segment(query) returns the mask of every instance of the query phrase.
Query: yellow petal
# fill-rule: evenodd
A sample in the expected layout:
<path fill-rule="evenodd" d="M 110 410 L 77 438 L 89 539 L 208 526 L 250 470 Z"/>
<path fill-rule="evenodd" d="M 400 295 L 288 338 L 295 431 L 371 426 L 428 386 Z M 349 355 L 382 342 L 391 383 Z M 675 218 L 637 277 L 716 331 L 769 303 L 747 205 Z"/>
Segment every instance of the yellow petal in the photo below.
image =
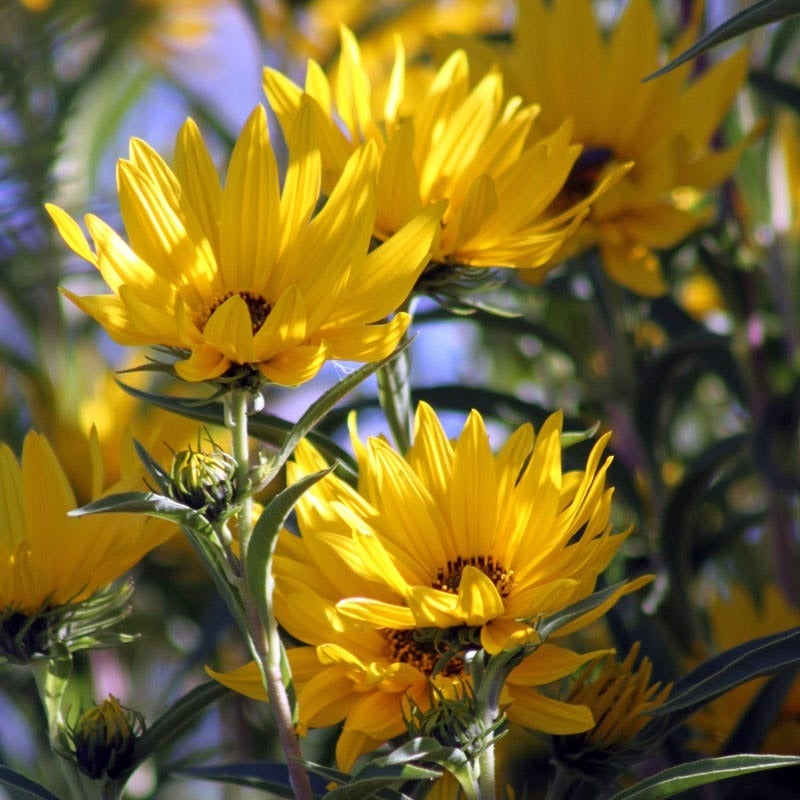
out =
<path fill-rule="evenodd" d="M 504 614 L 504 606 L 503 601 L 491 579 L 477 567 L 467 566 L 463 569 L 458 590 L 458 601 L 456 607 L 456 613 L 461 616 L 466 625 L 477 626 Z"/>
<path fill-rule="evenodd" d="M 256 361 L 253 343 L 252 321 L 249 309 L 243 298 L 235 293 L 216 309 L 206 323 L 203 330 L 203 335 L 207 343 L 216 348 L 234 363 L 247 364 Z"/>
<path fill-rule="evenodd" d="M 594 719 L 588 706 L 568 703 L 549 698 L 534 689 L 508 688 L 513 701 L 507 711 L 509 720 L 530 729 L 553 735 L 567 735 L 579 733 L 589 730 L 594 726 Z"/>
<path fill-rule="evenodd" d="M 222 198 L 220 230 L 221 268 L 226 289 L 233 291 L 252 291 L 258 294 L 263 294 L 275 261 L 279 241 L 280 201 L 277 168 L 269 139 L 265 110 L 259 105 L 249 117 L 235 146 L 229 166 Z"/>
<path fill-rule="evenodd" d="M 336 608 L 344 615 L 353 619 L 363 621 L 376 628 L 389 628 L 398 630 L 411 629 L 416 626 L 414 617 L 408 608 L 401 606 L 363 598 L 346 598 L 336 603 Z"/>

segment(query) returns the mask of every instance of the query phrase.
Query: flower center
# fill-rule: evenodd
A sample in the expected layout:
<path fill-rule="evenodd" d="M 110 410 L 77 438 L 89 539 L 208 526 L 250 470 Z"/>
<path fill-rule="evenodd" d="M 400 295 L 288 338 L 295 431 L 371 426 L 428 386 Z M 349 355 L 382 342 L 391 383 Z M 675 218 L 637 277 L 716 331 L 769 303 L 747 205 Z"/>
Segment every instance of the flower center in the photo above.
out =
<path fill-rule="evenodd" d="M 603 169 L 614 157 L 613 151 L 605 147 L 586 147 L 574 164 L 566 181 L 554 203 L 558 210 L 565 209 L 587 197 L 592 191 Z"/>
<path fill-rule="evenodd" d="M 431 676 L 442 655 L 436 648 L 433 640 L 420 641 L 415 638 L 415 630 L 405 630 L 383 629 L 381 633 L 387 641 L 387 655 L 391 661 L 410 664 L 427 676 Z M 446 677 L 450 677 L 461 674 L 463 670 L 463 660 L 459 657 L 450 657 L 439 673 Z"/>
<path fill-rule="evenodd" d="M 230 291 L 214 299 L 195 314 L 193 321 L 200 331 L 204 330 L 206 324 L 217 308 L 234 295 L 241 297 L 247 306 L 251 320 L 252 331 L 254 335 L 259 331 L 272 309 L 271 304 L 260 295 L 245 291 L 235 292 Z"/>
<path fill-rule="evenodd" d="M 464 568 L 469 565 L 478 568 L 492 581 L 502 598 L 509 596 L 514 580 L 513 570 L 507 570 L 500 562 L 495 562 L 493 556 L 471 556 L 468 560 L 458 556 L 455 561 L 448 560 L 446 568 L 441 567 L 437 569 L 436 579 L 432 584 L 433 588 L 453 594 L 457 594 Z"/>

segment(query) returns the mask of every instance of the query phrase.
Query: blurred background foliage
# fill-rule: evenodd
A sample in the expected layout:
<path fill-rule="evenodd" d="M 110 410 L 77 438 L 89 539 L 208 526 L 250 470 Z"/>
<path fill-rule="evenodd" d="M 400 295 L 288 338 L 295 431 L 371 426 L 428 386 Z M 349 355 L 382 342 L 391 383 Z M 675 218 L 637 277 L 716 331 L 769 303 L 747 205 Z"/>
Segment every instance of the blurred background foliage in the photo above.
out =
<path fill-rule="evenodd" d="M 618 524 L 636 528 L 609 581 L 648 570 L 658 576 L 642 604 L 623 602 L 591 636 L 624 652 L 639 639 L 659 681 L 674 681 L 699 659 L 749 638 L 796 625 L 800 598 L 797 503 L 800 496 L 800 91 L 797 86 L 800 18 L 793 17 L 750 34 L 749 78 L 718 137 L 734 141 L 763 119 L 764 129 L 715 197 L 717 213 L 700 231 L 660 255 L 669 293 L 656 298 L 641 298 L 604 279 L 597 257 L 582 257 L 556 268 L 541 286 L 529 286 L 504 273 L 505 285 L 487 299 L 514 313 L 503 317 L 484 311 L 458 317 L 429 301 L 421 301 L 414 321 L 420 336 L 413 350 L 412 392 L 460 424 L 469 408 L 477 408 L 502 432 L 528 420 L 537 425 L 555 408 L 564 408 L 569 429 L 612 429 Z M 18 449 L 29 426 L 47 433 L 64 462 L 80 499 L 87 498 L 85 440 L 94 423 L 104 450 L 108 484 L 126 468 L 125 444 L 132 432 L 166 461 L 170 449 L 196 441 L 198 425 L 142 406 L 115 384 L 112 371 L 144 360 L 125 358 L 90 321 L 63 303 L 56 286 L 94 287 L 96 279 L 67 254 L 42 206 L 46 201 L 116 219 L 114 166 L 134 134 L 169 156 L 175 130 L 187 114 L 199 122 L 219 164 L 225 164 L 237 131 L 260 95 L 260 66 L 267 63 L 300 80 L 307 57 L 334 66 L 340 22 L 356 31 L 368 70 L 387 75 L 393 55 L 393 34 L 402 35 L 410 61 L 429 61 L 449 37 L 471 34 L 505 42 L 515 7 L 507 0 L 310 0 L 301 3 L 276 0 L 3 0 L 0 4 L 0 438 Z M 112 692 L 149 718 L 201 679 L 203 663 L 234 667 L 245 659 L 225 610 L 188 548 L 176 537 L 139 565 L 133 613 L 126 626 L 142 636 L 123 648 L 79 656 L 74 708 Z M 249 797 L 252 790 L 167 778 L 185 765 L 277 755 L 267 711 L 241 697 L 227 696 L 175 745 L 141 769 L 129 786 L 130 797 Z M 722 753 L 737 734 L 740 750 L 800 753 L 800 704 L 791 685 L 747 737 L 735 728 L 760 688 L 751 686 L 745 696 L 724 695 L 694 725 L 669 738 L 654 758 L 661 767 L 705 753 Z M 36 692 L 26 671 L 4 668 L 0 685 L 0 761 L 58 790 L 54 755 L 47 749 Z M 345 419 L 350 408 L 360 409 L 362 430 L 384 429 L 372 384 L 326 418 L 321 429 L 346 447 Z M 796 797 L 794 770 L 778 770 L 702 796 Z M 341 372 L 329 364 L 312 386 L 290 392 L 269 388 L 269 412 L 293 420 Z M 544 747 L 532 754 L 532 737 L 514 733 L 507 768 L 532 777 L 549 757 Z M 686 22 L 691 3 L 656 3 L 666 40 Z M 736 0 L 707 0 L 705 26 L 711 29 L 740 10 Z M 314 760 L 328 761 L 336 732 L 320 731 L 310 737 L 307 750 Z M 622 2 L 599 0 L 601 18 L 614 19 Z M 565 451 L 577 464 L 585 463 L 589 442 Z M 139 374 L 121 378 L 141 386 Z"/>

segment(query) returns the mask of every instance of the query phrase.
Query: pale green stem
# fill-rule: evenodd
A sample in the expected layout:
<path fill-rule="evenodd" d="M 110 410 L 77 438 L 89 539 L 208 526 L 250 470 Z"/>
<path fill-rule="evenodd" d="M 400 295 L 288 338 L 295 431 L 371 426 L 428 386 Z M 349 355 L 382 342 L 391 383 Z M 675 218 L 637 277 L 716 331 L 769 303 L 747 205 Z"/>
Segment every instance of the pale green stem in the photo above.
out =
<path fill-rule="evenodd" d="M 302 763 L 302 756 L 292 717 L 291 706 L 281 673 L 281 643 L 272 601 L 274 585 L 270 560 L 267 570 L 267 586 L 263 588 L 266 601 L 266 619 L 262 619 L 245 577 L 239 584 L 249 630 L 245 632 L 253 655 L 258 665 L 287 765 L 295 800 L 314 800 L 309 777 Z M 238 527 L 244 576 L 248 575 L 247 566 L 248 548 L 253 529 L 253 502 L 249 487 L 250 475 L 248 429 L 248 391 L 232 391 L 228 398 L 228 425 L 231 431 L 233 455 L 237 465 L 237 487 L 247 487 L 238 512 Z"/>
<path fill-rule="evenodd" d="M 478 783 L 481 800 L 494 800 L 496 796 L 495 752 L 494 743 L 483 750 L 479 758 L 479 767 L 480 771 Z M 490 720 L 490 723 L 495 720 Z"/>
<path fill-rule="evenodd" d="M 72 668 L 72 659 L 68 653 L 63 656 L 31 664 L 31 670 L 35 680 L 40 698 L 47 717 L 48 736 L 51 748 L 57 755 L 60 766 L 70 791 L 70 796 L 78 800 L 90 800 L 98 795 L 89 791 L 77 770 L 77 766 L 62 756 L 66 748 L 63 736 L 66 726 L 63 714 L 63 701 Z"/>

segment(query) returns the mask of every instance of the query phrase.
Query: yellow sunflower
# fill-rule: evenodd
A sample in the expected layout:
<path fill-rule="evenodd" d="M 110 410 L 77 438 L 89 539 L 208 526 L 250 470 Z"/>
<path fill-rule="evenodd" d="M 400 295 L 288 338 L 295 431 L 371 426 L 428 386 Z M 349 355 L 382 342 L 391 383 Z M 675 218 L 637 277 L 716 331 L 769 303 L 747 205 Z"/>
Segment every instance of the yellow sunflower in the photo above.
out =
<path fill-rule="evenodd" d="M 558 611 L 593 592 L 597 578 L 625 538 L 625 534 L 611 536 L 608 520 L 612 490 L 604 488 L 608 461 L 600 465 L 605 439 L 594 448 L 585 471 L 561 473 L 561 414 L 550 417 L 536 437 L 530 425 L 519 428 L 496 457 L 492 454 L 480 415 L 472 412 L 456 445 L 450 443 L 430 406 L 419 404 L 414 445 L 405 459 L 380 438 L 355 443 L 360 475 L 357 489 L 330 475 L 303 495 L 296 508 L 301 537 L 282 533 L 275 557 L 276 615 L 281 624 L 306 647 L 288 651 L 299 690 L 300 728 L 326 726 L 345 719 L 344 732 L 338 746 L 338 763 L 349 766 L 358 755 L 405 731 L 404 713 L 410 700 L 427 709 L 431 681 L 448 697 L 455 696 L 467 678 L 457 654 L 433 677 L 443 644 L 467 641 L 492 653 L 520 644 L 540 642 L 534 626 L 539 616 Z M 560 680 L 605 651 L 580 654 L 549 641 L 542 644 L 511 673 L 503 692 L 509 720 L 546 733 L 581 732 L 594 724 L 585 707 L 564 702 L 537 688 Z M 230 674 L 213 676 L 238 691 L 264 700 L 258 672 L 252 664 Z M 325 462 L 305 441 L 297 450 L 287 476 L 291 482 L 322 467 Z M 622 596 L 648 581 L 645 577 L 620 588 L 607 601 L 558 631 L 562 637 L 600 617 Z"/>
<path fill-rule="evenodd" d="M 552 132 L 529 143 L 530 129 L 539 108 L 505 96 L 502 76 L 494 70 L 472 86 L 468 59 L 464 51 L 455 52 L 437 72 L 429 76 L 417 102 L 407 103 L 404 47 L 397 41 L 397 54 L 382 109 L 375 103 L 376 88 L 362 63 L 358 42 L 350 31 L 342 29 L 342 54 L 333 85 L 317 63 L 310 60 L 304 89 L 313 100 L 324 168 L 332 178 L 340 174 L 350 153 L 365 142 L 375 142 L 381 155 L 375 235 L 386 240 L 424 207 L 446 200 L 441 236 L 431 256 L 434 262 L 483 267 L 499 266 L 537 268 L 547 263 L 576 229 L 594 198 L 626 169 L 621 166 L 584 197 L 554 215 L 544 213 L 560 193 L 580 153 L 580 147 L 571 143 L 571 123 L 563 120 Z M 278 71 L 267 68 L 264 73 L 264 89 L 285 133 L 289 131 L 304 102 L 304 91 Z"/>
<path fill-rule="evenodd" d="M 620 163 L 633 162 L 634 166 L 619 182 L 598 198 L 577 235 L 569 239 L 555 257 L 560 260 L 598 244 L 606 271 L 613 280 L 642 295 L 655 296 L 666 290 L 655 250 L 673 246 L 709 220 L 711 208 L 697 204 L 705 192 L 730 175 L 750 137 L 731 148 L 715 152 L 712 140 L 746 76 L 747 54 L 741 51 L 692 80 L 693 62 L 645 84 L 642 79 L 663 64 L 658 22 L 651 0 L 630 0 L 613 29 L 606 32 L 594 14 L 591 0 L 519 1 L 514 41 L 509 50 L 476 44 L 470 49 L 485 67 L 498 62 L 510 89 L 528 102 L 541 103 L 542 110 L 535 123 L 543 134 L 558 130 L 566 118 L 574 121 L 574 138 L 585 146 L 553 210 L 579 200 Z M 674 53 L 684 49 L 698 32 L 694 23 L 674 45 Z M 522 277 L 539 278 L 533 273 Z"/>
<path fill-rule="evenodd" d="M 247 374 L 287 386 L 312 379 L 327 358 L 373 362 L 393 351 L 409 322 L 406 313 L 384 321 L 406 298 L 424 266 L 438 228 L 441 208 L 426 208 L 383 245 L 368 253 L 375 212 L 376 150 L 370 145 L 354 152 L 321 211 L 315 214 L 320 192 L 320 158 L 314 143 L 309 106 L 299 114 L 289 136 L 289 164 L 282 194 L 263 107 L 258 106 L 248 119 L 233 151 L 225 184 L 222 188 L 199 131 L 191 119 L 182 127 L 176 143 L 174 172 L 144 141 L 132 140 L 130 159 L 118 162 L 118 185 L 121 210 L 130 245 L 93 214 L 85 218 L 96 248 L 93 252 L 77 223 L 59 207 L 47 206 L 66 244 L 98 269 L 114 294 L 82 297 L 64 289 L 64 294 L 104 327 L 114 340 L 124 345 L 157 345 L 173 349 L 179 359 L 174 368 L 183 380 L 201 381 Z"/>
<path fill-rule="evenodd" d="M 435 676 L 431 675 L 439 658 L 432 642 L 416 642 L 413 630 L 373 629 L 342 616 L 336 606 L 338 600 L 354 592 L 375 590 L 375 584 L 355 572 L 340 570 L 334 574 L 319 567 L 311 546 L 302 539 L 287 533 L 281 535 L 275 562 L 276 592 L 275 599 L 278 619 L 292 636 L 311 645 L 288 650 L 288 656 L 298 694 L 299 728 L 303 736 L 309 728 L 324 727 L 345 721 L 336 749 L 337 764 L 347 771 L 359 756 L 404 733 L 412 702 L 423 711 L 430 709 L 432 685 L 450 700 L 462 693 L 469 680 L 462 659 L 455 657 Z M 511 721 L 545 733 L 576 733 L 590 729 L 594 721 L 586 706 L 566 703 L 536 688 L 571 674 L 581 666 L 608 651 L 578 654 L 554 645 L 544 644 L 511 673 L 500 701 Z M 254 661 L 236 670 L 224 674 L 208 669 L 212 677 L 236 691 L 260 701 L 267 699 Z"/>
<path fill-rule="evenodd" d="M 0 554 L 0 624 L 41 611 L 83 601 L 118 578 L 165 538 L 164 528 L 145 525 L 145 518 L 139 515 L 117 514 L 70 518 L 66 513 L 77 507 L 75 495 L 47 440 L 32 430 L 24 440 L 21 464 L 7 445 L 0 445 Z M 94 498 L 100 497 L 102 485 L 102 466 L 95 437 L 91 460 L 86 464 L 93 476 Z M 126 482 L 108 488 L 111 493 L 137 488 Z"/>
<path fill-rule="evenodd" d="M 759 604 L 742 586 L 732 585 L 727 597 L 715 596 L 710 607 L 711 638 L 717 650 L 723 651 L 750 640 L 800 626 L 800 610 L 789 603 L 777 587 L 770 584 L 765 587 Z M 760 690 L 768 679 L 760 678 L 735 687 L 690 717 L 689 723 L 697 735 L 692 744 L 699 750 L 715 754 L 733 732 Z M 761 747 L 761 752 L 791 755 L 800 755 L 800 679 L 794 681 Z"/>

